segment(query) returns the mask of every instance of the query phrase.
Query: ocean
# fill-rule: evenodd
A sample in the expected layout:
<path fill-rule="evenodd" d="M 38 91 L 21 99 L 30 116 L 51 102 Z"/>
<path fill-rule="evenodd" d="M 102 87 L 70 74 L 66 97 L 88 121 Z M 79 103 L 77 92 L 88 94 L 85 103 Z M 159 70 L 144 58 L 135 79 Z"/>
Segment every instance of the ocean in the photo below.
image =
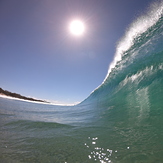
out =
<path fill-rule="evenodd" d="M 123 38 L 118 43 L 114 60 L 110 66 L 104 82 L 97 88 L 82 102 L 74 106 L 60 106 L 47 104 L 35 103 L 12 99 L 0 98 L 0 162 L 3 163 L 91 163 L 97 162 L 102 163 L 163 163 L 163 4 L 161 1 L 151 5 L 150 9 L 132 23 L 126 31 Z"/>

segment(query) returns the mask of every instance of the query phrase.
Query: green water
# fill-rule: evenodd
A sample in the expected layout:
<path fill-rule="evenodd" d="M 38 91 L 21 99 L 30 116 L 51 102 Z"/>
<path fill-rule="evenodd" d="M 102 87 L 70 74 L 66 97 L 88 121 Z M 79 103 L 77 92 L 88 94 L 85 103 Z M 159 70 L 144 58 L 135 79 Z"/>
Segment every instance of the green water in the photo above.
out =
<path fill-rule="evenodd" d="M 74 163 L 108 162 L 125 163 L 138 163 L 142 162 L 144 163 L 163 162 L 163 132 L 162 121 L 163 112 L 161 103 L 151 103 L 154 101 L 156 102 L 156 95 L 158 101 L 162 100 L 162 92 L 157 89 L 158 94 L 150 95 L 146 92 L 148 90 L 141 90 L 139 93 L 139 98 L 143 100 L 134 100 L 138 98 L 135 93 L 126 96 L 126 103 L 124 99 L 112 99 L 112 101 L 120 101 L 116 105 L 107 107 L 106 105 L 100 108 L 90 108 L 90 110 L 96 109 L 96 114 L 91 112 L 91 116 L 86 115 L 82 125 L 74 120 L 72 124 L 69 119 L 66 124 L 58 123 L 54 122 L 50 115 L 51 115 L 54 110 L 56 116 L 64 117 L 65 115 L 61 113 L 56 114 L 57 107 L 53 106 L 36 104 L 27 104 L 24 102 L 15 101 L 1 98 L 0 101 L 1 107 L 0 124 L 0 158 L 1 162 L 11 162 L 15 163 L 20 162 L 50 162 L 63 163 L 67 162 Z M 21 106 L 23 106 L 25 110 L 32 110 L 30 116 L 22 117 L 22 110 L 20 110 Z M 82 106 L 78 106 L 75 112 L 78 113 L 78 118 L 80 118 L 80 113 L 83 118 L 85 113 Z M 41 108 L 37 114 L 37 115 L 41 121 L 33 121 L 34 112 L 36 109 Z M 51 122 L 44 121 L 44 116 L 49 118 Z M 10 105 L 12 108 L 8 109 Z M 49 110 L 51 114 L 48 115 Z M 14 112 L 11 112 L 13 108 Z M 73 111 L 74 107 L 71 108 Z"/>

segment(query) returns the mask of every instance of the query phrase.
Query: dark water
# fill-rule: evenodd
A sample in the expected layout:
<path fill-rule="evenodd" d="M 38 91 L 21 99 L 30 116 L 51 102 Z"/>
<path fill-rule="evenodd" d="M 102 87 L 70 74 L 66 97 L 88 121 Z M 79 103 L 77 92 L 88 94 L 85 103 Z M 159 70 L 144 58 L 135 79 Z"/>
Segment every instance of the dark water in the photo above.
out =
<path fill-rule="evenodd" d="M 110 162 L 117 163 L 163 163 L 163 15 L 163 2 L 159 3 L 155 3 L 147 14 L 137 19 L 130 27 L 118 45 L 114 63 L 110 67 L 108 74 L 102 85 L 92 92 L 90 96 L 81 103 L 75 106 L 58 106 L 32 103 L 8 99 L 0 98 L 0 162 L 9 163 L 29 162 L 72 163 L 90 163 L 97 162 L 106 163 Z"/>

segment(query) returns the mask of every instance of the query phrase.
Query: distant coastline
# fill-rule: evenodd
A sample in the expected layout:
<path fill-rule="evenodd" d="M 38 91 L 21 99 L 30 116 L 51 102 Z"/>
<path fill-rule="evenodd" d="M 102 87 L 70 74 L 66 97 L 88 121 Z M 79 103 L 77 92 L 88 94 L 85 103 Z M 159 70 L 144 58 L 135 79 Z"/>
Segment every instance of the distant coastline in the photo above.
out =
<path fill-rule="evenodd" d="M 50 103 L 46 101 L 45 100 L 41 100 L 28 97 L 23 96 L 19 94 L 10 92 L 6 90 L 3 90 L 1 87 L 0 89 L 0 95 L 9 96 L 7 97 L 12 97 L 16 98 L 30 101 L 37 102 Z"/>

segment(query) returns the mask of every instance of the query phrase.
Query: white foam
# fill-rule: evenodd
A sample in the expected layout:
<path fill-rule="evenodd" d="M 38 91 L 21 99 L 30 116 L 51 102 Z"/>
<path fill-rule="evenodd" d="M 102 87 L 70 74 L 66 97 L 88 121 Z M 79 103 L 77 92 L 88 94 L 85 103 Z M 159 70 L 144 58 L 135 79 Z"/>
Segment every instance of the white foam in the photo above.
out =
<path fill-rule="evenodd" d="M 118 61 L 120 61 L 125 52 L 134 44 L 134 39 L 138 36 L 145 32 L 145 31 L 156 23 L 163 14 L 163 0 L 162 0 L 160 1 L 159 1 L 152 3 L 146 13 L 135 20 L 129 27 L 126 31 L 125 35 L 124 36 L 119 42 L 117 46 L 115 56 L 113 61 L 110 65 L 106 77 L 103 82 L 103 84 L 108 77 L 112 69 L 113 68 L 114 68 Z"/>

